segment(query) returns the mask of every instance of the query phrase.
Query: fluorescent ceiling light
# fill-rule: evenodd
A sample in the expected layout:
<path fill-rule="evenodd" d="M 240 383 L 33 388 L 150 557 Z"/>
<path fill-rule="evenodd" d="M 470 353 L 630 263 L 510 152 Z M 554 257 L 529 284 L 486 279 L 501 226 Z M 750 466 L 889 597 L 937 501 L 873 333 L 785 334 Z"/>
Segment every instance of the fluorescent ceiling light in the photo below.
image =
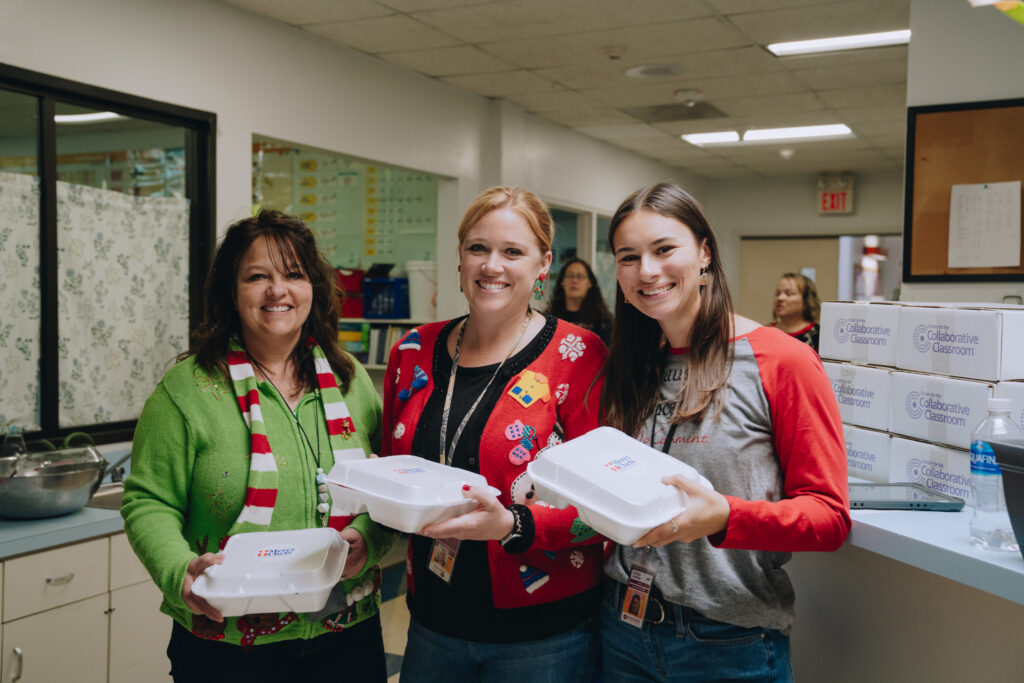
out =
<path fill-rule="evenodd" d="M 69 124 L 90 123 L 124 118 L 116 113 L 108 111 L 103 112 L 97 112 L 82 114 L 54 115 L 54 120 L 56 123 Z"/>
<path fill-rule="evenodd" d="M 766 48 L 777 56 L 785 56 L 803 54 L 905 44 L 910 41 L 911 31 L 906 30 L 836 37 L 769 44 Z"/>
<path fill-rule="evenodd" d="M 769 142 L 773 141 L 845 136 L 852 136 L 852 130 L 844 124 L 826 125 L 765 129 L 754 129 L 746 131 L 743 136 L 743 142 Z"/>
<path fill-rule="evenodd" d="M 740 142 L 740 137 L 737 131 L 723 131 L 707 133 L 681 135 L 682 139 L 696 146 L 702 146 L 712 144 L 737 143 Z"/>

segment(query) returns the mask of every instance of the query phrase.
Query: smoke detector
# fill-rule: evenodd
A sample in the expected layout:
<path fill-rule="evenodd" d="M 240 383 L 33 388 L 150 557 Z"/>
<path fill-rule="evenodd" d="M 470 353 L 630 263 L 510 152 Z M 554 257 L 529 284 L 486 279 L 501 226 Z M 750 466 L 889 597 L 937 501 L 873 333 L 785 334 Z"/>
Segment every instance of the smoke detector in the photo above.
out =
<path fill-rule="evenodd" d="M 688 107 L 693 107 L 703 99 L 703 90 L 691 88 L 689 89 L 682 89 L 675 91 L 674 95 L 676 100 L 684 103 Z"/>

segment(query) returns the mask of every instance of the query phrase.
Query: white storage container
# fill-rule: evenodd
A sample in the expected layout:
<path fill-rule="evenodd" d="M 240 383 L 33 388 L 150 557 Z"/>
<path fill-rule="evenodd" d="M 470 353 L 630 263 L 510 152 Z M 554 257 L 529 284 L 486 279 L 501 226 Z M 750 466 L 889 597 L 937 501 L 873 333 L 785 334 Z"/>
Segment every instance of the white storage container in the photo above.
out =
<path fill-rule="evenodd" d="M 876 368 L 848 363 L 838 363 L 823 360 L 823 366 L 830 379 L 839 407 L 842 422 L 880 430 L 888 430 L 890 415 L 890 393 L 891 385 L 890 370 L 883 368 Z"/>
<path fill-rule="evenodd" d="M 824 302 L 821 307 L 819 350 L 822 358 L 890 366 L 895 366 L 897 361 L 897 345 L 901 305 L 891 303 L 839 302 Z"/>
<path fill-rule="evenodd" d="M 500 490 L 488 486 L 485 477 L 479 474 L 445 465 L 413 455 L 396 455 L 388 457 L 337 462 L 327 476 L 334 506 L 350 515 L 365 512 L 376 522 L 406 533 L 419 533 L 425 525 L 441 522 L 473 510 L 477 502 L 464 496 L 461 490 L 464 484 L 487 487 L 494 496 L 500 495 Z"/>
<path fill-rule="evenodd" d="M 242 533 L 231 536 L 223 549 L 224 561 L 209 568 L 194 581 L 192 589 L 196 595 L 205 599 L 226 617 L 257 613 L 293 611 L 297 613 L 314 612 L 323 608 L 333 587 L 339 582 L 350 546 L 335 529 L 327 528 L 283 531 Z"/>
<path fill-rule="evenodd" d="M 653 528 L 680 514 L 685 508 L 685 499 L 676 488 L 662 483 L 661 478 L 679 473 L 709 488 L 714 487 L 692 467 L 639 441 L 612 427 L 601 427 L 575 439 L 544 450 L 542 455 L 527 465 L 527 471 L 534 485 L 538 499 L 559 507 L 575 506 L 582 521 L 606 537 L 621 544 L 632 544 Z"/>

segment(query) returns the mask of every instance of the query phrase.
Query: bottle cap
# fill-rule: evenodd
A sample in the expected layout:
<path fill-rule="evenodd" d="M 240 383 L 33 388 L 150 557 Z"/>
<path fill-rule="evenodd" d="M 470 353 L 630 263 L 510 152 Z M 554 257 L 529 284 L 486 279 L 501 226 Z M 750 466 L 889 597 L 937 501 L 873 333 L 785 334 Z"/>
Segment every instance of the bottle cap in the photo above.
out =
<path fill-rule="evenodd" d="M 1002 398 L 989 398 L 987 401 L 987 410 L 992 411 L 1009 412 L 1012 408 L 1012 403 L 1010 399 Z"/>

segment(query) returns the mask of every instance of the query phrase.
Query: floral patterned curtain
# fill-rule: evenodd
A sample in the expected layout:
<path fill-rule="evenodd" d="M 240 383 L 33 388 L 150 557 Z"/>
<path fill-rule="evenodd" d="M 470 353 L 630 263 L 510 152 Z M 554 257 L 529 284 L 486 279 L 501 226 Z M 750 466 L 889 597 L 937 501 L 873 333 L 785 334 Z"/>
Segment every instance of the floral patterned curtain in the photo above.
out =
<path fill-rule="evenodd" d="M 0 429 L 7 424 L 16 424 L 28 430 L 39 430 L 40 290 L 39 270 L 40 260 L 40 193 L 39 178 L 29 175 L 0 172 L 0 311 Z"/>
<path fill-rule="evenodd" d="M 60 427 L 137 419 L 144 403 L 176 355 L 188 347 L 189 201 L 178 197 L 140 197 L 79 185 L 57 182 L 58 240 Z"/>

